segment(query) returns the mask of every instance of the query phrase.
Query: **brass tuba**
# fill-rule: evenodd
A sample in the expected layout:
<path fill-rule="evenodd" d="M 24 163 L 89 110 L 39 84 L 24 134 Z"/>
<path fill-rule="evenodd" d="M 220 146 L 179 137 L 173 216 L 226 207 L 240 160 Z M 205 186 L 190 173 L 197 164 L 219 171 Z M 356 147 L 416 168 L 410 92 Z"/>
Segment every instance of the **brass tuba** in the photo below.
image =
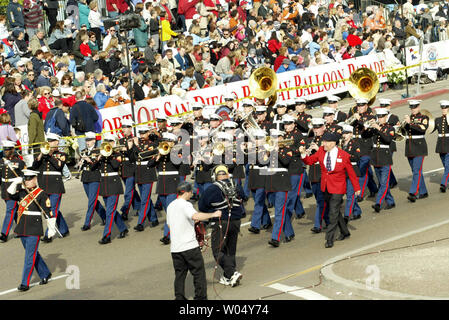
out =
<path fill-rule="evenodd" d="M 423 115 L 428 117 L 429 119 L 429 123 L 428 127 L 426 131 L 426 134 L 428 134 L 432 133 L 435 128 L 435 120 L 432 114 L 426 109 L 421 109 L 420 113 Z"/>
<path fill-rule="evenodd" d="M 114 149 L 111 144 L 107 142 L 103 142 L 100 147 L 100 154 L 104 156 L 104 157 L 108 157 L 112 155 Z"/>
<path fill-rule="evenodd" d="M 276 74 L 271 68 L 265 67 L 261 67 L 253 71 L 249 79 L 249 87 L 253 96 L 258 99 L 264 99 L 269 98 L 267 105 L 272 106 L 276 103 L 277 99 L 277 89 L 278 83 Z"/>
<path fill-rule="evenodd" d="M 47 155 L 50 153 L 51 148 L 49 142 L 45 142 L 41 144 L 40 151 L 42 154 Z"/>
<path fill-rule="evenodd" d="M 359 68 L 350 74 L 348 85 L 348 90 L 351 96 L 356 99 L 360 98 L 364 98 L 369 100 L 369 105 L 373 104 L 380 87 L 380 85 L 377 74 L 369 68 Z"/>

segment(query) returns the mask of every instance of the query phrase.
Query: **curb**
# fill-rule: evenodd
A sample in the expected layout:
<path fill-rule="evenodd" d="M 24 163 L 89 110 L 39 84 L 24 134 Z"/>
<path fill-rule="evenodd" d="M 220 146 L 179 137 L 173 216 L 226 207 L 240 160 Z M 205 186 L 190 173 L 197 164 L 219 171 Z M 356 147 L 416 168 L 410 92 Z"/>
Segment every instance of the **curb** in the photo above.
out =
<path fill-rule="evenodd" d="M 391 103 L 391 108 L 406 104 L 409 100 L 416 100 L 414 99 L 423 100 L 428 99 L 433 97 L 436 96 L 449 93 L 449 89 L 442 89 L 438 90 L 422 94 L 417 96 L 411 97 L 404 99 L 398 100 Z"/>

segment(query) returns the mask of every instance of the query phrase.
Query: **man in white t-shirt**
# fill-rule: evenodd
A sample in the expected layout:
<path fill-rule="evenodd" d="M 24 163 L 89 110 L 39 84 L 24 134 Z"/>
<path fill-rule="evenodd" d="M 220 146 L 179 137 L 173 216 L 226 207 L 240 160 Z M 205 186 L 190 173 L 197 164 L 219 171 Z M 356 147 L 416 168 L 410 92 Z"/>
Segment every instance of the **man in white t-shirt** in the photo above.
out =
<path fill-rule="evenodd" d="M 212 213 L 204 213 L 198 212 L 189 201 L 193 194 L 193 188 L 191 184 L 187 182 L 181 182 L 177 188 L 177 192 L 178 198 L 170 203 L 167 209 L 167 224 L 170 229 L 170 236 L 171 238 L 170 247 L 175 273 L 174 287 L 176 300 L 186 300 L 185 293 L 185 279 L 188 271 L 190 271 L 194 278 L 195 295 L 194 300 L 207 300 L 207 284 L 203 257 L 197 240 L 194 226 L 195 222 L 212 218 L 221 217 L 221 211 L 218 210 Z"/>

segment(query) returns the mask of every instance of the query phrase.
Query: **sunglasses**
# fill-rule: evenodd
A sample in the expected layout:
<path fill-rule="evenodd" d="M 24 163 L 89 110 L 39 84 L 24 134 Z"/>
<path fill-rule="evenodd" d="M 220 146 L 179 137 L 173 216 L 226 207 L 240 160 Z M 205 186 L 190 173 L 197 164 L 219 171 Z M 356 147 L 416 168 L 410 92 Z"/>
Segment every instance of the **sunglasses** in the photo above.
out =
<path fill-rule="evenodd" d="M 28 76 L 34 76 L 34 74 L 28 74 Z"/>
<path fill-rule="evenodd" d="M 45 92 L 45 93 L 42 94 L 44 95 L 50 95 L 50 93 L 49 92 Z"/>

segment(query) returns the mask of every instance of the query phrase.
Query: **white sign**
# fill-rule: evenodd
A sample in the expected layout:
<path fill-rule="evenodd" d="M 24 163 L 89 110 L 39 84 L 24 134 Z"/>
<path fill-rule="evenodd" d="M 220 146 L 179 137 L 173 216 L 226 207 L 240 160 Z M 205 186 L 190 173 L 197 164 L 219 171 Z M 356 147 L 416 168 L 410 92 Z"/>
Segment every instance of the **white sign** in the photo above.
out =
<path fill-rule="evenodd" d="M 444 69 L 449 68 L 449 50 L 446 49 L 449 47 L 449 40 L 446 40 L 423 45 L 422 58 L 423 63 L 422 66 L 422 71 L 426 71 L 426 69 L 437 69 L 438 67 Z M 407 66 L 418 64 L 420 60 L 419 46 L 415 46 L 411 47 L 406 47 L 406 58 Z M 419 66 L 408 69 L 408 74 L 411 75 L 419 71 Z"/>

